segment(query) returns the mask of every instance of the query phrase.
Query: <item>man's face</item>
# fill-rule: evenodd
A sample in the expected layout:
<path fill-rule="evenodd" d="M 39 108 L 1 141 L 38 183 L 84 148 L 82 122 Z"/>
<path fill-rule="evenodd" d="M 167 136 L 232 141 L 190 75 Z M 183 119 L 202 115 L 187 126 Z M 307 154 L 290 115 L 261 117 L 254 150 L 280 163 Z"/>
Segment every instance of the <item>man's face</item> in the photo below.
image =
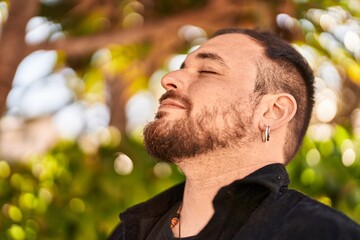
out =
<path fill-rule="evenodd" d="M 188 55 L 181 69 L 167 74 L 162 80 L 162 85 L 167 91 L 160 99 L 160 106 L 155 120 L 146 126 L 144 133 L 144 141 L 147 149 L 151 155 L 165 161 L 179 161 L 183 158 L 193 157 L 200 154 L 204 154 L 221 148 L 234 147 L 248 144 L 245 142 L 257 135 L 256 127 L 253 123 L 254 104 L 251 98 L 255 84 L 256 74 L 255 60 L 262 52 L 261 47 L 248 37 L 240 34 L 224 34 L 211 39 L 195 51 Z"/>

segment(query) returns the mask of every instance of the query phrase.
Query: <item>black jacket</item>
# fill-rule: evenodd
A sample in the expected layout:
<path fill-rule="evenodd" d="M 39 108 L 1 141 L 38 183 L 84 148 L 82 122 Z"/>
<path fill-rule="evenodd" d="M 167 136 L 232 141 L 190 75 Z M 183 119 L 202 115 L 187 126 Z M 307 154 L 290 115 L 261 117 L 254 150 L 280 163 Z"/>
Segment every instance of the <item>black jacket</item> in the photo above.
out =
<path fill-rule="evenodd" d="M 207 225 L 194 239 L 210 240 L 215 239 L 229 240 L 233 239 L 250 240 L 282 240 L 289 239 L 294 240 L 323 239 L 330 240 L 334 239 L 343 240 L 360 240 L 360 226 L 341 213 L 294 190 L 288 189 L 289 178 L 284 166 L 280 164 L 272 164 L 258 170 L 246 177 L 220 189 L 213 201 L 215 213 Z M 184 184 L 180 184 L 168 190 L 145 202 L 130 208 L 120 215 L 121 223 L 110 236 L 110 240 L 120 239 L 131 240 L 146 239 L 154 227 L 170 209 L 182 199 Z M 169 222 L 165 221 L 162 231 L 169 227 Z M 157 237 L 157 239 L 170 239 L 163 237 Z M 157 232 L 156 236 L 164 236 Z"/>

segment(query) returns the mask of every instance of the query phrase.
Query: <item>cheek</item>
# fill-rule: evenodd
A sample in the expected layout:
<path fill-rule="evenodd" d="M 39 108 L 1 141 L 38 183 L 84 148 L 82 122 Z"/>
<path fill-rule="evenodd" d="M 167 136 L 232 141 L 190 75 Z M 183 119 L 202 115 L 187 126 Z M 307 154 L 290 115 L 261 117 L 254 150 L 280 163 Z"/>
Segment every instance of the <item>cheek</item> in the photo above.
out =
<path fill-rule="evenodd" d="M 218 81 L 213 79 L 209 79 L 205 81 L 198 81 L 194 82 L 189 86 L 188 91 L 188 95 L 192 102 L 193 106 L 193 110 L 191 115 L 198 114 L 205 110 L 207 110 L 211 112 L 217 109 L 222 109 L 235 104 L 239 102 L 248 102 L 250 94 L 249 90 L 239 84 L 231 84 L 230 81 L 226 82 L 224 80 Z"/>
<path fill-rule="evenodd" d="M 202 86 L 194 85 L 189 91 L 189 96 L 192 102 L 193 106 L 193 110 L 200 110 L 205 108 L 210 109 L 214 106 L 218 106 L 219 102 L 223 102 L 229 99 L 229 94 L 226 90 L 225 88 L 220 88 L 217 86 L 206 84 L 200 85 Z"/>
<path fill-rule="evenodd" d="M 191 99 L 194 99 L 194 101 L 199 99 L 203 101 L 206 101 L 207 105 L 216 105 L 219 103 L 231 103 L 236 101 L 247 96 L 249 94 L 241 89 L 236 89 L 236 87 L 232 87 L 228 85 L 224 86 L 205 84 L 201 86 L 193 86 L 195 87 L 189 89 L 189 95 Z"/>
<path fill-rule="evenodd" d="M 233 93 L 232 92 L 232 87 L 227 84 L 223 84 L 219 81 L 215 81 L 211 82 L 211 80 L 207 80 L 209 81 L 199 81 L 189 86 L 189 94 L 190 94 L 194 97 L 199 97 L 210 100 L 214 99 L 215 101 L 218 99 L 223 98 L 227 98 L 232 97 Z"/>
<path fill-rule="evenodd" d="M 234 104 L 234 101 L 230 101 L 229 97 L 224 96 L 220 96 L 220 94 L 214 93 L 212 94 L 214 95 L 207 95 L 203 97 L 203 96 L 198 95 L 193 98 L 193 107 L 191 112 L 190 115 L 194 117 L 197 116 L 201 116 L 210 115 L 214 117 L 217 116 L 221 118 L 221 117 L 226 109 L 229 111 Z"/>

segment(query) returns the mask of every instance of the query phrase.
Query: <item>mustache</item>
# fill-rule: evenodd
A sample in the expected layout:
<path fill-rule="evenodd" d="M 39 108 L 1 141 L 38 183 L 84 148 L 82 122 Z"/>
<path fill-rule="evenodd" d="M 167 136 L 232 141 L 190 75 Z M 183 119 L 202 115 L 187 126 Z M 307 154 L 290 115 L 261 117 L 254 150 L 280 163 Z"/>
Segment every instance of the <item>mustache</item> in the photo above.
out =
<path fill-rule="evenodd" d="M 160 103 L 166 99 L 171 99 L 175 100 L 179 102 L 189 111 L 192 109 L 192 103 L 188 97 L 184 95 L 178 93 L 173 90 L 170 90 L 165 93 L 160 97 L 159 102 Z"/>

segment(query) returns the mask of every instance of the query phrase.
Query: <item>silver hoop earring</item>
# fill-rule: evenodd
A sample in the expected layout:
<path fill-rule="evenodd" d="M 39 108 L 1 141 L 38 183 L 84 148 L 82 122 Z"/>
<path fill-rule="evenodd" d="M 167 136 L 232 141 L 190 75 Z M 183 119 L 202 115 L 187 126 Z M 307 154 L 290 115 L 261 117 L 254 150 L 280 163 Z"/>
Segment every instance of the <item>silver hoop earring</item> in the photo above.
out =
<path fill-rule="evenodd" d="M 264 125 L 265 129 L 265 130 L 262 135 L 262 138 L 263 142 L 268 142 L 270 139 L 270 126 L 268 125 Z"/>

